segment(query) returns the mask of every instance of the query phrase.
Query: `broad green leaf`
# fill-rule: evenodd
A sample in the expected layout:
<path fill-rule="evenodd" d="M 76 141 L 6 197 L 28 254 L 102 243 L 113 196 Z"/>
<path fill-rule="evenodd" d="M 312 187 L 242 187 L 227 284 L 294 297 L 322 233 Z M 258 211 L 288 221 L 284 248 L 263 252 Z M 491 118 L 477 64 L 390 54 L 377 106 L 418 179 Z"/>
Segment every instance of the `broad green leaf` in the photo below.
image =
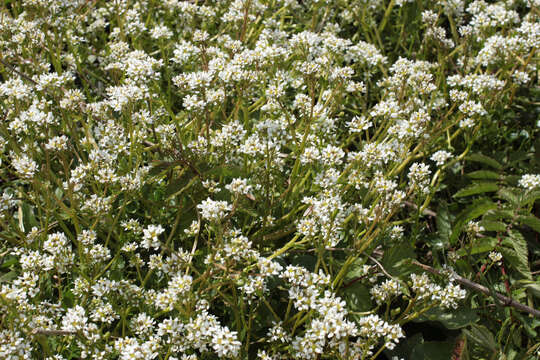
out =
<path fill-rule="evenodd" d="M 466 174 L 466 176 L 472 179 L 483 180 L 498 180 L 501 176 L 501 175 L 493 171 L 485 170 L 479 170 Z"/>
<path fill-rule="evenodd" d="M 538 233 L 540 233 L 540 219 L 532 215 L 528 216 L 520 216 L 519 219 L 520 223 L 528 226 Z"/>
<path fill-rule="evenodd" d="M 505 260 L 509 262 L 521 275 L 528 279 L 532 280 L 532 277 L 528 261 L 528 250 L 526 241 L 520 232 L 514 231 L 509 232 L 509 237 L 505 238 L 502 243 L 504 246 L 500 248 Z"/>
<path fill-rule="evenodd" d="M 528 319 L 527 319 L 521 314 L 517 312 L 516 311 L 513 315 L 513 316 L 520 320 L 527 335 L 532 339 L 537 339 L 538 334 L 531 325 L 532 321 Z"/>
<path fill-rule="evenodd" d="M 419 345 L 423 344 L 424 340 L 421 332 L 409 336 L 398 343 L 398 346 L 391 351 L 385 349 L 386 358 L 391 359 L 397 358 L 400 359 L 411 359 L 412 354 L 415 348 Z M 422 350 L 420 347 L 417 351 Z"/>
<path fill-rule="evenodd" d="M 451 359 L 453 351 L 454 345 L 454 341 L 425 341 L 422 337 L 422 341 L 417 341 L 417 344 L 413 348 L 410 356 L 406 359 L 415 360 L 423 360 L 427 359 L 434 360 L 444 360 Z"/>
<path fill-rule="evenodd" d="M 317 261 L 317 257 L 310 254 L 299 254 L 292 259 L 292 264 L 295 265 L 301 266 L 309 270 L 310 271 L 314 271 Z"/>
<path fill-rule="evenodd" d="M 458 238 L 462 231 L 464 226 L 470 221 L 484 214 L 489 211 L 497 208 L 497 205 L 489 199 L 478 199 L 461 212 L 456 221 L 454 226 L 452 230 L 452 234 L 450 238 L 450 243 L 453 244 Z"/>
<path fill-rule="evenodd" d="M 473 244 L 471 249 L 466 248 L 462 248 L 457 251 L 457 255 L 464 256 L 469 253 L 472 255 L 488 252 L 493 250 L 497 244 L 498 240 L 492 237 L 486 237 L 480 238 L 475 240 Z"/>
<path fill-rule="evenodd" d="M 30 229 L 33 227 L 39 227 L 39 224 L 37 220 L 34 215 L 33 209 L 29 204 L 25 203 L 23 203 L 21 207 L 22 209 L 23 216 L 23 220 L 25 224 L 25 228 Z"/>
<path fill-rule="evenodd" d="M 426 355 L 424 349 L 424 343 L 423 338 L 421 342 L 420 342 L 415 346 L 413 348 L 410 355 L 409 359 L 414 360 L 421 360 L 426 359 Z"/>
<path fill-rule="evenodd" d="M 466 157 L 466 160 L 482 163 L 498 170 L 501 170 L 503 167 L 500 163 L 493 159 L 489 157 L 479 153 L 475 153 L 477 154 L 473 154 Z"/>
<path fill-rule="evenodd" d="M 168 161 L 156 161 L 152 163 L 152 167 L 149 172 L 150 177 L 151 176 L 155 176 L 164 172 L 170 169 L 171 168 L 181 164 L 177 161 L 172 162 Z"/>
<path fill-rule="evenodd" d="M 518 283 L 525 288 L 534 296 L 538 298 L 540 298 L 540 283 L 531 281 L 529 280 L 519 280 Z"/>
<path fill-rule="evenodd" d="M 500 221 L 483 220 L 479 222 L 479 225 L 483 227 L 487 231 L 493 231 L 506 232 L 507 226 L 505 223 Z"/>
<path fill-rule="evenodd" d="M 467 337 L 476 343 L 480 345 L 486 349 L 492 352 L 497 352 L 497 344 L 493 335 L 486 327 L 482 325 L 477 325 L 475 324 L 471 326 L 470 330 L 463 330 Z"/>
<path fill-rule="evenodd" d="M 497 193 L 497 196 L 507 201 L 513 205 L 518 206 L 520 202 L 520 190 L 511 188 L 502 188 L 504 189 L 500 189 Z"/>
<path fill-rule="evenodd" d="M 515 215 L 513 211 L 511 210 L 497 209 L 492 209 L 487 213 L 483 216 L 483 220 L 494 221 L 505 220 L 513 220 Z"/>
<path fill-rule="evenodd" d="M 11 271 L 9 272 L 4 274 L 0 276 L 0 283 L 7 282 L 8 282 L 17 277 L 17 273 L 15 271 Z"/>
<path fill-rule="evenodd" d="M 347 304 L 348 309 L 354 312 L 365 312 L 371 310 L 372 306 L 372 302 L 370 293 L 368 287 L 359 282 L 357 282 L 352 284 L 343 290 L 343 297 Z"/>
<path fill-rule="evenodd" d="M 16 257 L 14 256 L 8 256 L 4 259 L 7 259 L 2 263 L 0 265 L 0 269 L 6 269 L 15 264 L 18 262 Z"/>
<path fill-rule="evenodd" d="M 463 197 L 473 195 L 480 194 L 488 192 L 496 192 L 499 188 L 497 184 L 492 182 L 483 182 L 481 183 L 474 183 L 460 190 L 456 193 L 454 195 L 455 198 Z"/>
<path fill-rule="evenodd" d="M 508 165 L 515 166 L 519 166 L 521 162 L 526 161 L 530 159 L 530 155 L 528 151 L 512 151 L 508 153 L 508 160 L 506 160 L 508 164 Z M 526 137 L 530 137 L 529 136 L 526 130 L 522 129 L 520 135 L 525 135 Z"/>
<path fill-rule="evenodd" d="M 406 242 L 402 242 L 385 251 L 384 255 L 381 262 L 386 271 L 393 276 L 400 277 L 404 277 L 408 275 L 417 269 L 415 266 L 403 260 L 415 259 L 416 255 L 413 248 L 410 244 Z"/>
<path fill-rule="evenodd" d="M 203 172 L 204 177 L 221 177 L 221 176 L 229 178 L 245 177 L 246 175 L 242 168 L 243 167 L 227 165 L 223 165 L 221 166 L 213 167 Z"/>
<path fill-rule="evenodd" d="M 349 267 L 347 274 L 344 277 L 344 281 L 346 282 L 364 275 L 363 266 L 366 263 L 364 258 L 358 258 L 353 261 Z"/>
<path fill-rule="evenodd" d="M 418 319 L 418 322 L 425 321 L 437 321 L 442 323 L 447 329 L 454 330 L 462 328 L 468 326 L 477 322 L 479 318 L 475 310 L 468 308 L 463 307 L 453 311 L 442 310 L 441 308 L 436 307 L 428 311 Z"/>
<path fill-rule="evenodd" d="M 443 206 L 440 206 L 437 212 L 436 223 L 437 227 L 437 231 L 440 237 L 448 243 L 451 233 L 451 225 L 450 214 L 446 205 Z"/>
<path fill-rule="evenodd" d="M 192 174 L 194 176 L 190 177 L 188 175 L 179 177 L 175 179 L 170 182 L 165 190 L 165 196 L 169 199 L 174 197 L 180 194 L 193 185 L 199 178 Z"/>
<path fill-rule="evenodd" d="M 521 276 L 527 279 L 531 279 L 532 277 L 531 273 L 528 267 L 525 263 L 523 258 L 519 256 L 515 250 L 508 248 L 504 247 L 500 249 L 500 250 L 506 262 L 511 265 L 511 267 L 517 271 Z"/>
<path fill-rule="evenodd" d="M 424 359 L 437 360 L 447 360 L 452 358 L 453 350 L 456 343 L 452 340 L 446 341 L 434 341 L 424 342 L 423 345 Z"/>
<path fill-rule="evenodd" d="M 540 190 L 533 190 L 535 191 L 526 192 L 522 195 L 520 205 L 525 205 L 540 199 Z"/>
<path fill-rule="evenodd" d="M 519 231 L 513 231 L 513 230 L 508 232 L 509 235 L 511 240 L 512 240 L 512 244 L 517 253 L 522 257 L 526 259 L 528 258 L 528 251 L 527 242 L 523 236 Z"/>

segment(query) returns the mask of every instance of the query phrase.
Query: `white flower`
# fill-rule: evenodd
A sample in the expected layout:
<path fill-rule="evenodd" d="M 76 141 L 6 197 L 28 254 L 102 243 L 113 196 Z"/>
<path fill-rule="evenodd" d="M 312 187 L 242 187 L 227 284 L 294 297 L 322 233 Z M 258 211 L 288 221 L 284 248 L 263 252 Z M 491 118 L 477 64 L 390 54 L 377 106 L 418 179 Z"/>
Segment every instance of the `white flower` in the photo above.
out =
<path fill-rule="evenodd" d="M 138 86 L 134 84 L 125 85 L 109 87 L 106 89 L 109 100 L 108 99 L 107 104 L 114 110 L 120 112 L 128 103 L 143 99 L 148 96 L 148 89 L 144 86 Z"/>
<path fill-rule="evenodd" d="M 59 151 L 68 149 L 67 148 L 67 144 L 68 138 L 64 135 L 60 135 L 62 136 L 56 136 L 50 139 L 49 141 L 45 146 L 46 149 L 50 150 L 54 150 Z"/>
<path fill-rule="evenodd" d="M 138 335 L 141 335 L 149 333 L 152 331 L 156 321 L 145 313 L 143 312 L 137 315 L 131 322 L 131 326 Z"/>
<path fill-rule="evenodd" d="M 209 39 L 209 35 L 206 31 L 197 29 L 193 33 L 193 41 L 196 42 L 203 42 Z"/>
<path fill-rule="evenodd" d="M 0 84 L 0 95 L 5 96 L 12 97 L 18 100 L 21 100 L 31 95 L 32 88 L 27 85 L 23 83 L 22 79 L 18 78 L 11 78 L 5 82 Z"/>
<path fill-rule="evenodd" d="M 467 232 L 473 236 L 475 236 L 479 234 L 484 231 L 485 231 L 485 228 L 477 223 L 479 222 L 469 221 L 467 224 Z"/>
<path fill-rule="evenodd" d="M 371 121 L 370 121 L 364 116 L 354 116 L 352 120 L 347 123 L 347 125 L 350 129 L 351 132 L 360 132 L 368 129 L 373 126 L 372 125 Z"/>
<path fill-rule="evenodd" d="M 488 256 L 492 262 L 497 263 L 501 261 L 503 257 L 501 253 L 499 252 L 493 251 L 491 252 L 490 252 Z"/>
<path fill-rule="evenodd" d="M 47 239 L 43 244 L 43 250 L 44 250 L 54 255 L 63 252 L 68 244 L 68 240 L 65 234 L 58 232 L 49 235 Z"/>
<path fill-rule="evenodd" d="M 164 25 L 159 25 L 155 27 L 150 31 L 151 38 L 156 39 L 168 39 L 172 37 L 173 35 L 172 31 L 166 26 Z"/>
<path fill-rule="evenodd" d="M 246 195 L 251 193 L 252 189 L 252 186 L 247 184 L 247 180 L 238 178 L 237 179 L 233 179 L 230 184 L 226 185 L 225 188 L 234 194 Z"/>
<path fill-rule="evenodd" d="M 212 339 L 212 346 L 220 358 L 223 357 L 232 357 L 237 356 L 241 346 L 241 342 L 237 340 L 236 332 L 230 330 L 226 327 L 222 327 L 215 330 Z"/>
<path fill-rule="evenodd" d="M 529 191 L 534 190 L 534 189 L 539 187 L 540 185 L 540 175 L 532 174 L 526 174 L 521 177 L 521 178 L 518 183 L 521 187 Z"/>
<path fill-rule="evenodd" d="M 429 166 L 423 163 L 413 163 L 410 168 L 408 175 L 408 177 L 411 183 L 411 187 L 418 186 L 418 188 L 421 192 L 426 193 L 429 191 L 429 176 L 431 173 Z"/>
<path fill-rule="evenodd" d="M 436 152 L 431 156 L 431 160 L 435 161 L 437 166 L 440 166 L 444 164 L 448 159 L 452 157 L 452 154 L 448 152 L 443 150 L 440 150 Z"/>
<path fill-rule="evenodd" d="M 379 285 L 373 287 L 370 291 L 371 294 L 378 304 L 382 304 L 390 300 L 401 293 L 401 286 L 399 282 L 393 279 L 389 279 Z"/>
<path fill-rule="evenodd" d="M 225 217 L 228 212 L 232 210 L 232 206 L 225 201 L 215 201 L 209 198 L 208 198 L 196 207 L 201 211 L 201 215 L 204 219 L 217 222 L 221 220 Z"/>
<path fill-rule="evenodd" d="M 160 245 L 159 239 L 158 236 L 164 232 L 164 228 L 160 225 L 150 225 L 145 229 L 143 231 L 143 241 L 141 245 L 146 249 L 148 249 L 151 247 L 155 249 L 155 250 L 159 249 Z"/>
<path fill-rule="evenodd" d="M 23 178 L 28 179 L 32 179 L 38 169 L 38 166 L 36 162 L 28 156 L 24 154 L 18 155 L 12 154 L 12 164 L 18 174 Z"/>
<path fill-rule="evenodd" d="M 88 318 L 86 317 L 86 313 L 84 309 L 79 305 L 77 305 L 73 308 L 68 309 L 66 314 L 62 320 L 62 330 L 71 331 L 80 331 L 84 329 L 86 325 Z"/>

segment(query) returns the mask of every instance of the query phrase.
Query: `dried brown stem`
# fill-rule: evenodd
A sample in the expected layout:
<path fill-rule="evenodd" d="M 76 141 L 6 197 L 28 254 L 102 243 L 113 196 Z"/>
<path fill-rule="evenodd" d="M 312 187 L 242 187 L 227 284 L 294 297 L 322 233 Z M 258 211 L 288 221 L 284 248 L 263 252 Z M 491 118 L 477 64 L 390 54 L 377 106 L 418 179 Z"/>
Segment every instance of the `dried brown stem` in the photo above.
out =
<path fill-rule="evenodd" d="M 47 329 L 37 328 L 32 331 L 32 334 L 37 335 L 42 335 L 53 336 L 57 335 L 64 336 L 74 335 L 77 333 L 74 331 L 65 330 Z"/>
<path fill-rule="evenodd" d="M 497 292 L 491 292 L 488 288 L 484 286 L 462 277 L 456 274 L 453 275 L 456 282 L 468 288 L 482 293 L 486 295 L 490 295 L 494 294 L 498 300 L 502 302 L 506 306 L 510 306 L 516 309 L 527 313 L 540 318 L 540 311 L 523 304 L 517 302 L 511 298 L 503 295 Z M 424 264 L 420 263 L 417 261 L 413 261 L 412 263 L 417 266 L 433 274 L 440 275 L 441 273 L 440 271 L 434 268 Z"/>

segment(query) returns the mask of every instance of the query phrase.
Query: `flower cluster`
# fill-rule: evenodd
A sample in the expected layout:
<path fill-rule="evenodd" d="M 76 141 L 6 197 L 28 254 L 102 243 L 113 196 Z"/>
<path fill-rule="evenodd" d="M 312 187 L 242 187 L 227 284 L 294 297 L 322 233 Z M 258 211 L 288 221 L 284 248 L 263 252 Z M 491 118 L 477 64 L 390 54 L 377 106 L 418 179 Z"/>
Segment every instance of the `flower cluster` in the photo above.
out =
<path fill-rule="evenodd" d="M 518 183 L 519 183 L 519 186 L 527 190 L 533 190 L 539 187 L 540 187 L 540 175 L 531 174 L 527 174 L 522 176 Z"/>
<path fill-rule="evenodd" d="M 466 294 L 451 278 L 439 285 L 426 275 L 387 275 L 397 255 L 410 258 L 412 251 L 398 251 L 424 237 L 423 215 L 453 165 L 459 166 L 483 126 L 497 123 L 499 113 L 524 88 L 537 81 L 537 50 L 540 44 L 538 1 L 506 1 L 456 0 L 427 2 L 420 12 L 415 1 L 227 0 L 191 1 L 20 0 L 6 2 L 0 13 L 0 338 L 0 358 L 165 359 L 230 358 L 293 359 L 365 359 L 393 349 L 406 336 L 403 325 L 433 307 L 455 309 Z M 530 194 L 540 186 L 540 175 L 526 174 L 517 183 Z M 427 261 L 435 259 L 435 247 L 413 253 Z M 483 229 L 473 221 L 468 228 L 470 237 L 479 237 Z M 503 255 L 491 252 L 490 261 L 499 263 Z M 365 305 L 352 299 L 363 290 Z"/>

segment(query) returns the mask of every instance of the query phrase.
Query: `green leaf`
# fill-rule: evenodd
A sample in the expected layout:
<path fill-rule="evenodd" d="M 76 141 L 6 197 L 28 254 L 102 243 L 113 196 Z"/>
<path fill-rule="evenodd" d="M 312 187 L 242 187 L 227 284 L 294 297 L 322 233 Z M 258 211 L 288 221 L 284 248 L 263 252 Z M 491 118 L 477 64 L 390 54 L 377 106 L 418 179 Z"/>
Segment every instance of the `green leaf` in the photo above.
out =
<path fill-rule="evenodd" d="M 431 309 L 418 319 L 418 321 L 437 321 L 443 324 L 446 328 L 450 330 L 454 330 L 466 327 L 473 324 L 477 322 L 479 318 L 475 310 L 468 308 L 459 308 L 453 311 L 445 311 L 440 308 L 436 307 Z"/>
<path fill-rule="evenodd" d="M 473 244 L 471 249 L 464 248 L 460 248 L 456 253 L 460 256 L 464 256 L 470 253 L 472 255 L 488 252 L 493 250 L 498 242 L 496 238 L 490 237 L 480 238 L 475 240 Z"/>
<path fill-rule="evenodd" d="M 519 206 L 520 202 L 520 190 L 511 188 L 502 188 L 504 189 L 500 189 L 497 193 L 497 196 L 507 201 L 513 205 L 515 206 Z"/>
<path fill-rule="evenodd" d="M 195 183 L 199 179 L 192 173 L 188 173 L 192 175 L 192 178 L 188 175 L 182 176 L 178 178 L 172 180 L 167 186 L 165 190 L 165 196 L 169 199 L 179 195 Z"/>
<path fill-rule="evenodd" d="M 26 203 L 22 203 L 21 207 L 22 209 L 23 216 L 23 220 L 25 224 L 25 228 L 30 229 L 33 227 L 39 227 L 39 224 L 37 220 L 34 215 L 33 209 L 30 205 Z"/>
<path fill-rule="evenodd" d="M 0 265 L 0 269 L 6 269 L 15 264 L 17 264 L 18 261 L 16 257 L 12 256 L 7 256 L 5 261 L 1 264 Z"/>
<path fill-rule="evenodd" d="M 525 288 L 534 296 L 538 298 L 540 298 L 540 283 L 531 281 L 529 280 L 519 280 L 518 283 Z"/>
<path fill-rule="evenodd" d="M 473 195 L 480 194 L 488 192 L 496 192 L 499 188 L 497 184 L 492 182 L 483 182 L 481 183 L 474 183 L 460 190 L 456 193 L 454 195 L 455 198 L 463 197 Z"/>
<path fill-rule="evenodd" d="M 497 352 L 497 344 L 493 335 L 486 327 L 482 325 L 477 325 L 475 324 L 471 326 L 470 330 L 463 330 L 466 336 L 476 343 L 480 345 L 486 349 L 492 352 Z"/>
<path fill-rule="evenodd" d="M 528 204 L 537 200 L 540 199 L 540 190 L 536 190 L 529 192 L 525 192 L 522 196 L 520 203 L 521 206 Z"/>
<path fill-rule="evenodd" d="M 203 172 L 204 178 L 211 177 L 221 177 L 221 176 L 229 178 L 245 177 L 246 173 L 243 171 L 242 167 L 237 166 L 225 165 L 214 167 L 208 170 Z"/>
<path fill-rule="evenodd" d="M 533 339 L 537 339 L 538 334 L 531 325 L 531 321 L 530 320 L 525 318 L 522 314 L 516 312 L 512 315 L 517 318 L 521 321 L 521 322 L 525 331 L 530 338 Z"/>
<path fill-rule="evenodd" d="M 489 157 L 479 153 L 475 153 L 477 154 L 473 154 L 466 157 L 466 160 L 482 163 L 486 165 L 490 166 L 500 171 L 503 167 L 500 163 L 493 159 Z"/>
<path fill-rule="evenodd" d="M 370 289 L 358 281 L 344 289 L 343 293 L 343 297 L 347 304 L 347 308 L 354 312 L 365 312 L 371 310 L 372 306 L 372 302 L 369 290 Z"/>
<path fill-rule="evenodd" d="M 384 255 L 381 261 L 382 266 L 386 269 L 387 272 L 393 276 L 400 277 L 404 277 L 418 269 L 413 265 L 408 262 L 409 259 L 415 259 L 416 255 L 412 246 L 409 243 L 403 242 L 396 245 L 385 251 Z"/>
<path fill-rule="evenodd" d="M 63 200 L 63 194 L 64 194 L 63 190 L 59 187 L 57 187 L 54 192 L 55 195 L 58 200 Z"/>
<path fill-rule="evenodd" d="M 294 265 L 302 266 L 310 271 L 314 271 L 315 268 L 317 263 L 317 257 L 309 254 L 299 254 L 292 259 L 291 263 Z"/>
<path fill-rule="evenodd" d="M 0 283 L 7 282 L 8 282 L 17 277 L 17 273 L 15 271 L 11 271 L 9 272 L 4 274 L 0 276 Z"/>
<path fill-rule="evenodd" d="M 461 212 L 457 219 L 453 228 L 451 237 L 450 238 L 450 243 L 455 243 L 461 233 L 464 226 L 470 221 L 484 214 L 490 210 L 493 210 L 497 208 L 497 205 L 489 199 L 478 199 Z"/>
<path fill-rule="evenodd" d="M 506 262 L 511 265 L 513 269 L 517 271 L 515 274 L 519 273 L 523 277 L 527 279 L 533 278 L 527 264 L 526 266 L 523 258 L 519 256 L 515 250 L 508 248 L 504 247 L 500 249 L 500 250 Z"/>
<path fill-rule="evenodd" d="M 528 258 L 528 252 L 527 243 L 523 236 L 519 232 L 515 231 L 509 231 L 509 237 L 504 239 L 502 243 L 504 246 L 500 248 L 505 260 L 506 260 L 512 265 L 514 269 L 518 271 L 521 275 L 530 280 L 532 280 L 532 275 L 529 267 Z M 511 249 L 507 247 L 512 247 Z"/>
<path fill-rule="evenodd" d="M 448 243 L 451 233 L 451 225 L 450 214 L 446 205 L 443 206 L 440 206 L 437 212 L 436 223 L 437 227 L 437 231 L 440 237 Z"/>
<path fill-rule="evenodd" d="M 349 267 L 347 274 L 344 277 L 344 281 L 346 282 L 362 276 L 365 275 L 363 269 L 363 265 L 365 264 L 365 260 L 361 258 L 358 258 L 353 261 Z"/>
<path fill-rule="evenodd" d="M 528 226 L 538 233 L 540 233 L 540 219 L 532 215 L 530 216 L 520 216 L 519 219 L 520 223 Z"/>
<path fill-rule="evenodd" d="M 414 349 L 419 345 L 423 344 L 424 340 L 421 332 L 409 336 L 398 343 L 397 347 L 390 351 L 385 348 L 386 359 L 392 359 L 396 357 L 399 359 L 411 359 L 412 354 Z M 417 352 L 422 349 L 418 348 Z"/>
<path fill-rule="evenodd" d="M 152 167 L 149 172 L 150 177 L 151 176 L 155 176 L 162 173 L 179 164 L 178 162 L 160 161 L 156 161 L 152 163 Z"/>
<path fill-rule="evenodd" d="M 416 345 L 413 346 L 410 356 L 406 359 L 415 360 L 423 360 L 427 359 L 434 360 L 444 360 L 451 359 L 453 351 L 454 345 L 454 341 L 426 341 L 422 338 L 419 340 L 421 341 L 415 340 Z"/>
<path fill-rule="evenodd" d="M 507 225 L 503 222 L 499 221 L 483 220 L 479 222 L 479 225 L 483 227 L 487 231 L 493 231 L 506 232 Z"/>
<path fill-rule="evenodd" d="M 511 210 L 498 209 L 494 209 L 485 214 L 485 215 L 482 220 L 492 221 L 507 220 L 513 220 L 514 218 L 514 212 Z"/>
<path fill-rule="evenodd" d="M 521 256 L 525 258 L 529 257 L 528 256 L 528 253 L 527 242 L 523 236 L 519 231 L 510 230 L 508 233 L 512 242 L 512 244 L 517 253 Z"/>
<path fill-rule="evenodd" d="M 497 173 L 493 171 L 485 170 L 479 170 L 466 174 L 466 176 L 472 179 L 483 180 L 498 180 L 501 176 Z"/>
<path fill-rule="evenodd" d="M 424 359 L 437 360 L 444 360 L 451 359 L 452 357 L 454 346 L 455 346 L 454 341 L 429 341 L 422 344 L 423 345 Z"/>

